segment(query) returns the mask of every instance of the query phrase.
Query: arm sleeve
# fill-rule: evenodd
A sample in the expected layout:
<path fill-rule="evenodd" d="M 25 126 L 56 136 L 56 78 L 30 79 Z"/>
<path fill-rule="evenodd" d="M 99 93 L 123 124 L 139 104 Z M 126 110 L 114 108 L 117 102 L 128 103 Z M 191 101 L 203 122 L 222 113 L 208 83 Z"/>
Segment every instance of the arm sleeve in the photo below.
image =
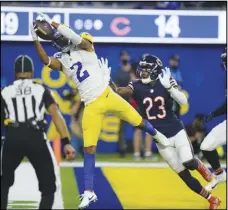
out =
<path fill-rule="evenodd" d="M 178 89 L 178 85 L 176 81 L 172 76 L 170 79 L 171 89 L 167 91 L 171 92 L 170 93 L 170 95 L 179 105 L 183 105 L 187 103 L 187 99 L 185 95 Z"/>
<path fill-rule="evenodd" d="M 52 104 L 57 104 L 53 96 L 52 95 L 51 91 L 48 89 L 46 87 L 44 93 L 43 98 L 46 110 L 47 108 L 48 110 L 48 107 Z"/>
<path fill-rule="evenodd" d="M 227 104 L 226 102 L 223 104 L 218 108 L 212 112 L 212 116 L 215 117 L 221 116 L 222 115 L 226 113 L 227 112 L 226 108 Z"/>
<path fill-rule="evenodd" d="M 60 24 L 57 29 L 63 36 L 71 40 L 73 44 L 78 45 L 82 42 L 82 37 L 74 32 L 73 30 L 66 26 Z"/>

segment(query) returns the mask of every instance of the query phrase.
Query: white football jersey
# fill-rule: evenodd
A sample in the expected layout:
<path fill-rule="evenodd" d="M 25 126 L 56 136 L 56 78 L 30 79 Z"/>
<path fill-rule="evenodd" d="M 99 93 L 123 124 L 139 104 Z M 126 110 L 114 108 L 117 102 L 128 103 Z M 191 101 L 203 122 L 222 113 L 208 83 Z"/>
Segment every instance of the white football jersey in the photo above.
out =
<path fill-rule="evenodd" d="M 78 88 L 81 99 L 85 104 L 85 105 L 91 102 L 101 95 L 108 85 L 108 81 L 104 77 L 104 71 L 99 65 L 97 56 L 95 52 L 89 52 L 76 47 L 69 52 L 71 53 L 66 53 L 58 52 L 53 56 L 58 59 L 62 64 L 62 69 L 65 75 L 66 75 L 75 82 Z"/>

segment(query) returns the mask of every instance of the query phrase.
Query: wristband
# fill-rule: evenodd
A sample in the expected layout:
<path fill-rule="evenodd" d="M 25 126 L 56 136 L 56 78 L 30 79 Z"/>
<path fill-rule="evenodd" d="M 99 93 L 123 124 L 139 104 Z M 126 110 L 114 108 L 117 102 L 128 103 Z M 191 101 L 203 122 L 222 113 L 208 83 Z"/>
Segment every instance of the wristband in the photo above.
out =
<path fill-rule="evenodd" d="M 69 138 L 67 137 L 63 138 L 62 137 L 61 142 L 62 142 L 64 146 L 68 144 L 70 144 Z"/>
<path fill-rule="evenodd" d="M 48 68 L 51 63 L 51 59 L 52 58 L 48 57 L 49 59 L 49 63 L 46 65 Z"/>

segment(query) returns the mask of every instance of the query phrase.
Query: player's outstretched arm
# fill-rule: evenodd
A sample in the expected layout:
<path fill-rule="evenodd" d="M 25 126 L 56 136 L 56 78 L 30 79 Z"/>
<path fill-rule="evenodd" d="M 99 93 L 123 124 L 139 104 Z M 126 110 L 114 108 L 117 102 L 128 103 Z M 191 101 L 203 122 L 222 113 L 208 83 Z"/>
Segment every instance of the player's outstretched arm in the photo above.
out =
<path fill-rule="evenodd" d="M 217 117 L 222 115 L 226 113 L 226 109 L 227 105 L 226 100 L 224 104 L 223 104 L 218 108 L 211 113 L 213 117 Z"/>
<path fill-rule="evenodd" d="M 58 59 L 51 57 L 48 56 L 45 51 L 38 39 L 38 37 L 35 31 L 36 26 L 33 26 L 31 23 L 30 28 L 31 33 L 34 43 L 37 53 L 40 58 L 41 62 L 45 65 L 51 68 L 52 69 L 56 70 L 60 70 L 62 69 L 62 65 L 60 61 Z"/>
<path fill-rule="evenodd" d="M 226 113 L 227 111 L 226 109 L 227 105 L 226 100 L 224 104 L 223 104 L 218 108 L 217 109 L 210 113 L 206 116 L 205 117 L 204 121 L 207 122 L 211 121 L 213 117 L 214 118 L 220 116 Z"/>
<path fill-rule="evenodd" d="M 178 86 L 176 82 L 172 77 L 171 79 L 171 74 L 169 68 L 165 68 L 165 71 L 163 68 L 162 72 L 163 73 L 159 75 L 159 79 L 161 83 L 166 89 L 170 94 L 170 95 L 179 105 L 183 105 L 187 103 L 187 99 L 185 95 L 178 89 Z"/>
<path fill-rule="evenodd" d="M 46 21 L 50 24 L 56 29 L 65 37 L 71 40 L 73 44 L 77 45 L 78 46 L 82 49 L 86 50 L 90 50 L 93 49 L 92 44 L 92 43 L 85 39 L 84 39 L 79 35 L 73 31 L 73 30 L 66 26 L 65 25 L 54 22 L 49 16 L 42 13 L 39 13 L 40 17 Z"/>
<path fill-rule="evenodd" d="M 123 97 L 131 97 L 133 95 L 133 91 L 130 87 L 126 86 L 128 87 L 118 87 L 116 91 L 116 93 Z"/>
<path fill-rule="evenodd" d="M 52 23 L 51 25 L 55 28 L 65 37 L 71 40 L 73 44 L 77 45 L 78 46 L 82 49 L 87 50 L 91 50 L 93 49 L 92 44 L 92 43 L 87 40 L 82 38 L 81 36 L 76 33 L 71 29 L 68 27 L 64 25 L 53 22 Z"/>

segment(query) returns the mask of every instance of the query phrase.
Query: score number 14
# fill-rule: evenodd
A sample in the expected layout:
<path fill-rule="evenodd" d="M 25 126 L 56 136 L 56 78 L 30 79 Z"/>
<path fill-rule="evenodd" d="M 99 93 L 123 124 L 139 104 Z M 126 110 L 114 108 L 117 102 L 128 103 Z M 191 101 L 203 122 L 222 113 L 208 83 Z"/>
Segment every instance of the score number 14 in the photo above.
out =
<path fill-rule="evenodd" d="M 172 15 L 167 19 L 165 15 L 161 15 L 157 17 L 154 22 L 158 27 L 158 36 L 162 38 L 166 36 L 166 35 L 170 35 L 175 38 L 179 37 L 181 30 L 179 26 L 179 17 L 176 15 Z"/>

